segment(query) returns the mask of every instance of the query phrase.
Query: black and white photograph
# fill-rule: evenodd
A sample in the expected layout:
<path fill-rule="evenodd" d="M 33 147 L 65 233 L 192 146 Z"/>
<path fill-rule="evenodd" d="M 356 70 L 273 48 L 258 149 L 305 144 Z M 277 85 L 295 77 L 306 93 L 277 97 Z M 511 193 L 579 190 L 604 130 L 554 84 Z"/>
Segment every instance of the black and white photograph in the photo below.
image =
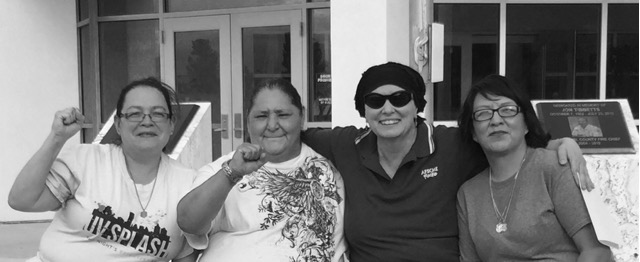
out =
<path fill-rule="evenodd" d="M 0 0 L 0 83 L 3 93 L 0 161 L 3 181 L 0 185 L 0 262 L 159 261 L 190 262 L 245 262 L 508 261 L 551 260 L 560 261 L 637 262 L 640 251 L 638 226 L 639 180 L 639 0 L 98 0 Z M 550 106 L 541 111 L 540 102 Z"/>

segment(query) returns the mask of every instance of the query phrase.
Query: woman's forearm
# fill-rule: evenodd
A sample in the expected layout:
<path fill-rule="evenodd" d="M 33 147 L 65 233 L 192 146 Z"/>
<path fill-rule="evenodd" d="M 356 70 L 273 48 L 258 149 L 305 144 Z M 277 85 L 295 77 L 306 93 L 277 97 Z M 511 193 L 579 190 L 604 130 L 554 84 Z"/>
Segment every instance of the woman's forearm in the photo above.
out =
<path fill-rule="evenodd" d="M 233 185 L 227 177 L 222 169 L 201 185 L 195 188 L 181 199 L 178 205 L 178 224 L 183 231 L 187 233 L 201 235 L 206 234 L 209 230 L 212 221 L 219 212 L 223 205 L 229 192 L 232 189 Z"/>
<path fill-rule="evenodd" d="M 54 161 L 65 143 L 66 139 L 60 138 L 51 133 L 40 148 L 24 166 L 18 175 L 10 191 L 8 204 L 14 209 L 27 212 L 46 211 L 56 208 L 50 204 L 57 202 L 57 199 L 40 199 L 46 189 L 45 181 Z M 45 197 L 51 198 L 52 196 L 49 192 Z M 40 205 L 44 203 L 47 205 Z"/>
<path fill-rule="evenodd" d="M 550 140 L 546 148 L 557 152 L 559 164 L 564 165 L 569 163 L 573 174 L 575 175 L 575 181 L 581 188 L 581 189 L 590 191 L 595 187 L 589 175 L 585 158 L 583 156 L 582 151 L 576 141 L 570 138 L 565 137 L 560 139 Z"/>

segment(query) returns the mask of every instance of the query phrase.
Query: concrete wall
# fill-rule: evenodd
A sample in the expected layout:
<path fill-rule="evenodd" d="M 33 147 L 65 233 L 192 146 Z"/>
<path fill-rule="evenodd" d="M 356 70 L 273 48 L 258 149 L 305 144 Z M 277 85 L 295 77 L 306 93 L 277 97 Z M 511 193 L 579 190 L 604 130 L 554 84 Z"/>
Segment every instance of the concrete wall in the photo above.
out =
<path fill-rule="evenodd" d="M 384 63 L 388 61 L 393 61 L 409 65 L 411 52 L 410 45 L 414 42 L 410 39 L 409 10 L 410 1 L 386 0 L 333 0 L 331 4 L 331 37 L 332 59 L 331 65 L 332 71 L 332 126 L 344 126 L 349 125 L 364 126 L 365 122 L 358 114 L 355 108 L 353 100 L 357 84 L 363 72 L 371 66 Z"/>
<path fill-rule="evenodd" d="M 0 8 L 0 79 L 2 123 L 0 129 L 0 161 L 2 181 L 0 185 L 0 222 L 9 221 L 47 219 L 52 217 L 53 212 L 41 213 L 23 213 L 12 210 L 7 203 L 8 194 L 13 181 L 24 164 L 39 147 L 49 132 L 54 114 L 57 110 L 71 106 L 77 107 L 79 103 L 75 0 L 44 1 L 38 0 L 1 0 Z M 79 136 L 74 136 L 67 144 L 79 144 Z"/>

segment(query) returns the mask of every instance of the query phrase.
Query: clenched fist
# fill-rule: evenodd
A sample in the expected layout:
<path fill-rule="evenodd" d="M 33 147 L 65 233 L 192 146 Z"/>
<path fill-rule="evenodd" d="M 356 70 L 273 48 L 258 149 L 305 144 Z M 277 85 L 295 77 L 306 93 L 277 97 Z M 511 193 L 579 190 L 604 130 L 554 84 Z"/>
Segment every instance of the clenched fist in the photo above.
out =
<path fill-rule="evenodd" d="M 70 107 L 56 112 L 52 126 L 52 132 L 54 136 L 64 141 L 65 141 L 77 133 L 82 127 L 84 121 L 84 117 L 77 108 Z"/>

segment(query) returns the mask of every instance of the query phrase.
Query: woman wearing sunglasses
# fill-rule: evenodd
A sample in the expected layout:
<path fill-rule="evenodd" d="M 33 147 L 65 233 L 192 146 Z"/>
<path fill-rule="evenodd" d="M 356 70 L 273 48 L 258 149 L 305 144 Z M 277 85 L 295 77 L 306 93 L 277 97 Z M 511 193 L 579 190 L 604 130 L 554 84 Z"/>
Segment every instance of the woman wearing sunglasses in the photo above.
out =
<path fill-rule="evenodd" d="M 462 185 L 458 193 L 458 219 L 460 234 L 461 261 L 517 261 L 540 260 L 569 261 L 611 261 L 611 251 L 598 241 L 579 188 L 574 185 L 571 170 L 558 164 L 554 152 L 543 148 L 547 146 L 550 136 L 542 127 L 529 100 L 504 77 L 497 75 L 490 75 L 473 86 L 465 100 L 459 120 L 460 130 L 465 141 L 479 144 L 487 157 L 489 167 Z"/>
<path fill-rule="evenodd" d="M 456 201 L 456 194 L 460 185 L 488 166 L 479 145 L 471 146 L 464 143 L 457 128 L 433 127 L 417 115 L 425 106 L 425 84 L 420 74 L 411 68 L 397 63 L 390 62 L 385 64 L 374 66 L 364 72 L 356 90 L 355 107 L 368 124 L 368 128 L 360 129 L 352 126 L 329 129 L 309 129 L 303 133 L 302 141 L 332 161 L 343 177 L 345 188 L 345 236 L 348 242 L 351 262 L 368 261 L 459 261 Z M 561 141 L 553 141 L 549 146 L 558 150 L 560 159 L 570 158 L 572 163 L 582 170 L 586 169 L 579 147 L 572 139 Z"/>

